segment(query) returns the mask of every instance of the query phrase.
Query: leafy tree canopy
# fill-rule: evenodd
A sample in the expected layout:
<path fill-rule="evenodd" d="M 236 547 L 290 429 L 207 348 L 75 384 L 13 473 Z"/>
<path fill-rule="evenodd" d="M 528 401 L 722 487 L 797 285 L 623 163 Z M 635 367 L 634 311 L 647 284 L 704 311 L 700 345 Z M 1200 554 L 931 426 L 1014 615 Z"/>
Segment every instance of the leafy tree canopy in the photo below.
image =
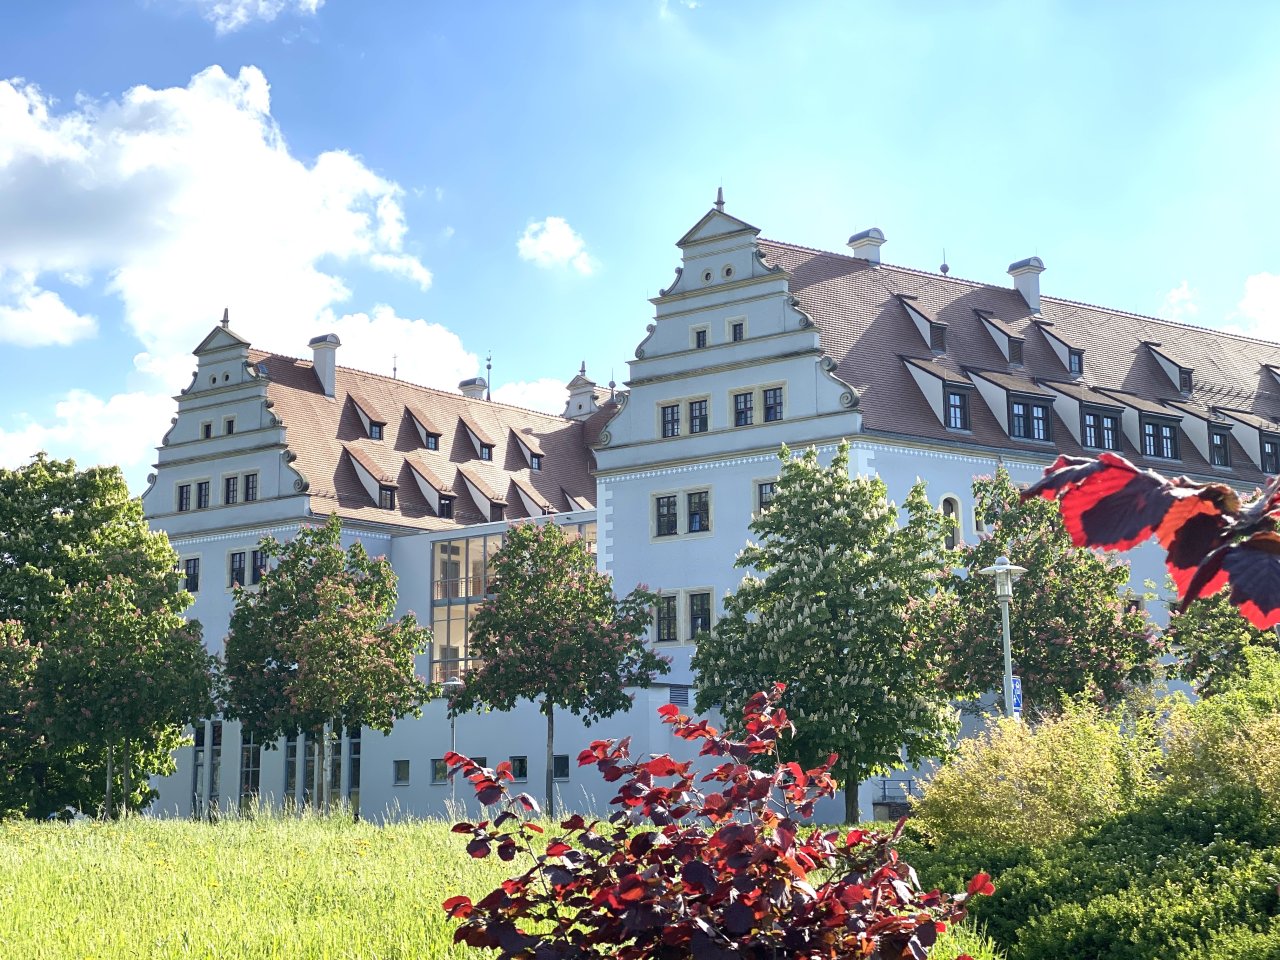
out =
<path fill-rule="evenodd" d="M 1243 674 L 1247 668 L 1246 652 L 1254 648 L 1277 649 L 1278 639 L 1274 628 L 1261 629 L 1250 623 L 1230 600 L 1227 592 L 1222 592 L 1194 600 L 1183 612 L 1173 612 L 1163 635 L 1175 657 L 1174 676 L 1191 683 L 1200 696 L 1211 696 L 1222 692 L 1228 681 Z"/>

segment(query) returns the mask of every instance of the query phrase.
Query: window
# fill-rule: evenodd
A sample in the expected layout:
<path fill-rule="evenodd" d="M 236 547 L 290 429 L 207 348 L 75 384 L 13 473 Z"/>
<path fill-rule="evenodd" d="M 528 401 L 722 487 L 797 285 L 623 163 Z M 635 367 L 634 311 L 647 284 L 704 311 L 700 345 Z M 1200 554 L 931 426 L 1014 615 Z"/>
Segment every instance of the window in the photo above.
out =
<path fill-rule="evenodd" d="M 229 568 L 228 585 L 231 586 L 243 585 L 247 583 L 245 576 L 245 562 L 246 556 L 243 551 L 230 553 L 229 560 Z"/>
<path fill-rule="evenodd" d="M 1193 375 L 1190 369 L 1181 368 L 1179 374 L 1179 388 L 1181 392 L 1186 393 L 1192 392 L 1193 386 Z"/>
<path fill-rule="evenodd" d="M 960 390 L 954 390 L 948 389 L 946 393 L 946 425 L 949 429 L 970 430 L 970 424 L 967 392 Z"/>
<path fill-rule="evenodd" d="M 1070 350 L 1068 356 L 1068 368 L 1070 373 L 1074 375 L 1082 374 L 1083 368 L 1083 351 L 1079 350 Z"/>
<path fill-rule="evenodd" d="M 1046 404 L 1029 402 L 1022 400 L 1013 400 L 1010 405 L 1010 435 L 1016 438 L 1049 441 L 1049 410 Z"/>
<path fill-rule="evenodd" d="M 706 592 L 689 593 L 690 639 L 696 639 L 699 634 L 709 631 L 711 627 L 711 594 Z"/>
<path fill-rule="evenodd" d="M 1118 419 L 1116 415 L 1086 410 L 1083 416 L 1083 441 L 1085 446 L 1099 449 L 1118 450 L 1119 444 Z"/>
<path fill-rule="evenodd" d="M 689 401 L 689 432 L 693 434 L 708 431 L 708 400 Z"/>
<path fill-rule="evenodd" d="M 656 638 L 658 642 L 673 642 L 677 640 L 677 598 L 673 596 L 660 596 L 657 601 L 655 614 L 656 632 Z"/>
<path fill-rule="evenodd" d="M 745 323 L 742 321 L 734 321 L 730 323 L 730 339 L 734 342 L 739 342 L 744 339 L 745 331 Z"/>
<path fill-rule="evenodd" d="M 519 782 L 527 781 L 528 777 L 528 760 L 527 756 L 512 756 L 509 758 L 512 776 L 514 781 Z"/>
<path fill-rule="evenodd" d="M 454 501 L 452 497 L 443 496 L 439 497 L 438 517 L 448 519 L 453 518 L 454 513 L 453 511 Z"/>
<path fill-rule="evenodd" d="M 438 450 L 439 446 L 439 435 L 427 433 L 425 437 L 425 441 L 426 449 L 431 450 Z"/>
<path fill-rule="evenodd" d="M 177 511 L 184 512 L 191 510 L 191 484 L 178 485 L 177 494 Z"/>
<path fill-rule="evenodd" d="M 680 430 L 680 408 L 678 404 L 662 406 L 661 411 L 661 437 L 666 438 L 679 436 Z"/>
<path fill-rule="evenodd" d="M 482 444 L 480 450 L 481 451 L 480 455 L 482 460 L 489 461 L 493 460 L 493 445 Z"/>
<path fill-rule="evenodd" d="M 541 472 L 543 464 L 543 458 L 541 454 L 530 453 L 530 465 L 532 470 Z"/>
<path fill-rule="evenodd" d="M 783 392 L 781 387 L 764 389 L 763 394 L 764 422 L 773 422 L 783 419 Z"/>
<path fill-rule="evenodd" d="M 678 533 L 677 522 L 677 498 L 673 495 L 656 497 L 655 504 L 656 536 L 668 536 Z"/>
<path fill-rule="evenodd" d="M 410 761 L 406 759 L 393 760 L 393 785 L 408 785 L 410 781 Z"/>
<path fill-rule="evenodd" d="M 431 761 L 431 782 L 435 784 L 439 784 L 447 782 L 449 778 L 447 764 L 443 758 L 433 758 Z"/>
<path fill-rule="evenodd" d="M 694 332 L 695 348 L 700 349 L 705 348 L 708 343 L 708 331 L 705 329 L 699 329 Z"/>
<path fill-rule="evenodd" d="M 298 740 L 295 735 L 290 735 L 285 738 L 284 760 L 285 768 L 284 797 L 287 803 L 295 798 L 297 787 L 297 774 Z"/>
<path fill-rule="evenodd" d="M 360 781 L 361 771 L 361 726 L 348 729 L 349 759 L 348 786 L 348 800 L 354 814 L 358 819 L 359 813 Z"/>
<path fill-rule="evenodd" d="M 388 510 L 395 510 L 395 505 L 396 492 L 395 488 L 384 486 L 379 486 L 379 507 Z"/>
<path fill-rule="evenodd" d="M 196 505 L 198 509 L 205 509 L 209 507 L 210 499 L 210 481 L 201 481 L 196 484 L 197 501 Z"/>
<path fill-rule="evenodd" d="M 224 505 L 232 505 L 238 502 L 239 478 L 235 476 L 225 478 L 224 483 Z"/>
<path fill-rule="evenodd" d="M 1019 366 L 1023 364 L 1023 359 L 1024 341 L 1020 339 L 1009 338 L 1009 359 L 1010 363 Z"/>
<path fill-rule="evenodd" d="M 734 418 L 735 426 L 751 425 L 753 421 L 753 411 L 754 393 L 748 392 L 734 395 Z"/>
<path fill-rule="evenodd" d="M 1173 424 L 1160 421 L 1144 420 L 1142 424 L 1143 448 L 1143 454 L 1148 457 L 1167 459 L 1178 459 L 1178 453 L 1176 428 Z"/>
<path fill-rule="evenodd" d="M 1213 466 L 1229 468 L 1231 464 L 1230 458 L 1229 435 L 1226 431 L 1214 430 L 1210 432 L 1210 459 Z"/>
<path fill-rule="evenodd" d="M 195 593 L 199 591 L 200 567 L 200 558 L 190 558 L 183 561 L 184 587 L 188 592 Z"/>
<path fill-rule="evenodd" d="M 258 500 L 258 474 L 254 473 L 244 475 L 244 498 L 245 502 L 252 502 Z"/>
<path fill-rule="evenodd" d="M 371 440 L 383 440 L 384 436 L 384 425 L 379 423 L 370 423 L 369 433 Z"/>
<path fill-rule="evenodd" d="M 492 522 L 498 522 L 504 520 L 505 516 L 505 505 L 497 503 L 491 503 L 489 520 Z"/>
<path fill-rule="evenodd" d="M 259 583 L 265 570 L 266 557 L 262 550 L 254 549 L 251 554 L 251 563 L 250 578 L 249 582 L 254 585 Z"/>
<path fill-rule="evenodd" d="M 569 756 L 566 754 L 553 755 L 553 780 L 562 781 L 567 781 L 570 775 L 569 770 Z"/>
<path fill-rule="evenodd" d="M 1280 440 L 1270 440 L 1264 439 L 1262 443 L 1262 469 L 1264 473 L 1273 475 L 1280 473 Z"/>
<path fill-rule="evenodd" d="M 210 439 L 212 435 L 212 422 L 207 422 L 202 424 L 202 439 Z"/>
<path fill-rule="evenodd" d="M 224 434 L 229 435 L 234 434 L 235 430 L 236 422 L 234 417 L 224 419 Z"/>
<path fill-rule="evenodd" d="M 946 328 L 943 324 L 931 323 L 929 341 L 930 349 L 936 352 L 945 352 L 946 348 Z"/>
<path fill-rule="evenodd" d="M 952 524 L 947 530 L 944 541 L 946 549 L 951 550 L 956 548 L 958 544 L 959 518 L 960 510 L 958 501 L 952 497 L 947 497 L 942 500 L 941 509 L 943 516 L 951 520 Z"/>
<path fill-rule="evenodd" d="M 776 487 L 776 481 L 765 481 L 757 483 L 757 509 L 762 511 L 771 503 L 775 495 Z"/>
<path fill-rule="evenodd" d="M 710 530 L 709 504 L 709 491 L 700 491 L 687 494 L 687 502 L 688 514 L 687 518 L 688 532 L 692 533 L 699 532 L 706 532 Z"/>
<path fill-rule="evenodd" d="M 240 784 L 240 805 L 242 810 L 250 807 L 260 790 L 261 745 L 255 743 L 252 735 L 248 735 L 242 742 L 241 749 Z"/>

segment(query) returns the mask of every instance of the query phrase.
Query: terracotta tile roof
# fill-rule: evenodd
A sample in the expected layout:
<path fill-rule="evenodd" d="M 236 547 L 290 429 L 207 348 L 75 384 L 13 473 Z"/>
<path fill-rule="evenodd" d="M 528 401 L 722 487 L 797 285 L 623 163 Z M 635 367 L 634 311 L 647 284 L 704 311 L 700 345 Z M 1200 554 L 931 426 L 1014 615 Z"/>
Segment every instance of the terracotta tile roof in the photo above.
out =
<path fill-rule="evenodd" d="M 484 429 L 479 426 L 479 418 L 471 415 L 466 411 L 460 413 L 459 418 L 464 426 L 475 436 L 477 441 L 481 444 L 491 446 L 496 446 L 495 442 Z"/>
<path fill-rule="evenodd" d="M 432 469 L 422 462 L 420 455 L 416 454 L 411 454 L 404 459 L 409 468 L 440 494 L 450 495 L 454 493 L 452 486 L 439 478 Z"/>
<path fill-rule="evenodd" d="M 903 361 L 949 383 L 972 385 L 970 378 L 962 371 L 954 370 L 931 359 L 905 356 L 899 356 Z"/>
<path fill-rule="evenodd" d="M 1023 375 L 1032 380 L 1062 381 L 1071 375 L 1048 340 L 1047 332 L 1087 354 L 1083 384 L 1162 406 L 1161 400 L 1186 400 L 1142 342 L 1158 341 L 1183 358 L 1195 358 L 1196 381 L 1191 399 L 1207 405 L 1228 406 L 1273 420 L 1280 419 L 1280 385 L 1265 365 L 1280 366 L 1280 344 L 1042 295 L 1040 315 L 1034 314 L 1016 289 L 884 264 L 874 265 L 860 258 L 762 239 L 758 243 L 766 264 L 787 270 L 791 293 L 818 327 L 825 352 L 837 362 L 836 375 L 857 389 L 866 431 L 1044 455 L 1043 446 L 1009 438 L 980 399 L 971 404 L 971 434 L 959 439 L 945 429 L 907 371 L 888 359 L 910 353 L 952 369 L 1008 370 L 1010 366 L 974 310 L 985 311 L 1011 333 L 1025 338 Z M 897 296 L 913 296 L 916 309 L 949 325 L 945 356 L 927 358 L 917 330 Z M 1147 460 L 1125 440 L 1123 454 L 1151 467 L 1206 476 L 1224 475 L 1204 461 L 1190 442 L 1181 442 L 1182 462 Z M 1063 452 L 1077 454 L 1081 451 L 1054 411 L 1054 444 Z M 1242 455 L 1230 475 L 1234 482 L 1255 483 L 1263 477 Z M 1046 321 L 1053 326 L 1046 332 L 1036 321 Z M 1179 414 L 1164 407 L 1165 416 Z"/>
<path fill-rule="evenodd" d="M 338 366 L 334 398 L 325 397 L 311 362 L 250 349 L 250 362 L 266 365 L 272 411 L 284 425 L 289 452 L 296 458 L 291 465 L 305 478 L 313 512 L 320 516 L 336 513 L 347 519 L 422 529 L 449 529 L 490 520 L 466 496 L 458 496 L 451 520 L 438 517 L 411 476 L 417 463 L 448 489 L 459 490 L 458 466 L 462 464 L 491 490 L 505 494 L 516 475 L 559 511 L 573 509 L 569 498 L 594 505 L 595 489 L 585 424 L 556 416 L 452 393 Z M 353 455 L 373 474 L 399 483 L 394 511 L 379 508 L 357 476 Z M 368 439 L 354 407 L 346 401 L 353 391 L 380 411 L 395 414 L 387 421 L 383 442 Z M 526 428 L 534 430 L 545 453 L 544 470 L 533 472 L 512 437 Z M 441 428 L 438 450 L 426 450 L 408 411 L 409 406 Z M 463 422 L 464 417 L 488 439 L 496 437 L 492 461 L 479 461 Z M 505 511 L 510 519 L 526 515 L 518 500 Z"/>
<path fill-rule="evenodd" d="M 1121 408 L 1124 404 L 1089 386 L 1078 381 L 1061 381 L 1044 379 L 1039 382 L 1044 386 L 1057 393 L 1065 395 L 1083 403 L 1106 407 Z"/>
<path fill-rule="evenodd" d="M 1038 396 L 1051 396 L 1050 392 L 1027 377 L 998 371 L 984 370 L 970 368 L 966 371 L 972 376 L 981 377 L 1009 392 Z"/>
<path fill-rule="evenodd" d="M 369 420 L 374 423 L 385 424 L 389 422 L 386 416 L 372 403 L 362 394 L 351 391 L 348 395 L 352 402 L 356 404 Z"/>
<path fill-rule="evenodd" d="M 499 493 L 495 487 L 490 485 L 473 464 L 466 467 L 459 466 L 456 471 L 481 494 L 493 503 L 507 505 L 505 494 Z"/>
<path fill-rule="evenodd" d="M 1156 402 L 1134 394 L 1121 391 L 1099 391 L 1104 395 L 1123 405 L 1131 407 L 1137 410 L 1165 417 L 1177 418 L 1181 415 L 1181 411 L 1173 409 L 1164 402 Z"/>
<path fill-rule="evenodd" d="M 513 476 L 510 481 L 517 489 L 522 494 L 544 511 L 549 509 L 554 510 L 555 508 L 544 496 L 531 486 L 526 483 L 518 477 Z"/>
<path fill-rule="evenodd" d="M 1269 417 L 1245 411 L 1241 411 L 1225 407 L 1218 407 L 1222 414 L 1250 426 L 1269 432 L 1280 434 L 1280 421 Z"/>
<path fill-rule="evenodd" d="M 380 484 L 395 487 L 397 483 L 395 477 L 386 472 L 383 467 L 370 456 L 353 444 L 344 444 L 344 448 L 350 457 L 354 460 Z"/>
<path fill-rule="evenodd" d="M 540 455 L 544 453 L 538 440 L 531 427 L 526 427 L 521 430 L 516 430 L 513 426 L 512 431 L 515 435 L 517 440 L 525 446 L 531 453 Z"/>
<path fill-rule="evenodd" d="M 428 416 L 419 404 L 413 403 L 406 403 L 405 407 L 412 418 L 416 420 L 425 433 L 439 435 L 443 432 L 435 423 L 432 418 Z"/>

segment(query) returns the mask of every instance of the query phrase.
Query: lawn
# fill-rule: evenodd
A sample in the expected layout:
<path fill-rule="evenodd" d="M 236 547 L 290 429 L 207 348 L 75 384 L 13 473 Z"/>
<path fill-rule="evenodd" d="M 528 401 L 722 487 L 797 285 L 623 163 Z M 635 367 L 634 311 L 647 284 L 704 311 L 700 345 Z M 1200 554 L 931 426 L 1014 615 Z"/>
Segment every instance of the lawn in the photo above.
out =
<path fill-rule="evenodd" d="M 513 870 L 495 858 L 476 862 L 463 853 L 465 841 L 440 822 L 407 822 L 379 827 L 335 818 L 228 820 L 214 824 L 134 818 L 123 824 L 44 824 L 10 821 L 0 824 L 0 956 L 6 960 L 128 960 L 172 957 L 199 960 L 247 960 L 261 958 L 338 958 L 358 960 L 479 956 L 452 944 L 452 926 L 439 907 L 453 893 L 483 894 Z M 965 948 L 980 960 L 992 956 L 970 931 L 961 931 L 956 940 L 939 946 L 933 957 L 948 960 Z"/>

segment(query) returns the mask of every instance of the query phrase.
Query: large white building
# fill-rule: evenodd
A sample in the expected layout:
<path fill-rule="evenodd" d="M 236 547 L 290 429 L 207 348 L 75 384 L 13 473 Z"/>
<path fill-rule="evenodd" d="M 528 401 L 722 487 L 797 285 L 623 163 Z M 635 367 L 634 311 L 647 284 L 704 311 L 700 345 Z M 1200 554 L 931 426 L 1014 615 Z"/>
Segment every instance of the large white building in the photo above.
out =
<path fill-rule="evenodd" d="M 571 382 L 564 416 L 546 415 L 487 401 L 484 380 L 464 382 L 458 395 L 344 368 L 333 335 L 313 338 L 309 360 L 256 351 L 223 322 L 196 349 L 197 364 L 143 499 L 149 522 L 166 532 L 178 552 L 209 647 L 219 651 L 231 610 L 231 583 L 257 581 L 256 543 L 267 533 L 282 540 L 336 512 L 347 536 L 390 558 L 400 580 L 400 608 L 431 624 L 436 639 L 420 670 L 438 679 L 467 672 L 469 617 L 486 590 L 486 562 L 510 521 L 545 517 L 596 543 L 599 562 L 623 591 L 641 582 L 661 593 L 651 640 L 674 659 L 663 685 L 637 692 L 634 709 L 587 732 L 569 718 L 557 722 L 556 776 L 566 805 L 601 809 L 613 791 L 569 760 L 589 738 L 630 734 L 636 752 L 682 752 L 655 717 L 662 702 L 688 702 L 694 637 L 715 622 L 723 597 L 742 577 L 732 565 L 754 515 L 770 498 L 780 444 L 831 451 L 842 438 L 851 440 L 853 469 L 879 474 L 899 500 L 918 476 L 927 481 L 931 499 L 958 519 L 960 540 L 981 535 L 970 494 L 971 480 L 1003 463 L 1017 481 L 1032 481 L 1056 454 L 1116 450 L 1141 464 L 1250 489 L 1280 470 L 1280 345 L 1050 297 L 1039 292 L 1043 263 L 1035 257 L 1010 265 L 1011 286 L 980 283 L 880 262 L 885 235 L 875 228 L 855 234 L 842 254 L 766 240 L 718 202 L 682 237 L 676 279 L 654 299 L 655 318 L 636 351 L 625 392 L 602 391 L 581 371 Z M 386 735 L 345 736 L 325 776 L 367 815 L 441 813 L 452 792 L 438 763 L 455 735 L 459 750 L 495 763 L 509 757 L 534 785 L 544 778 L 544 724 L 532 703 L 510 714 L 468 715 L 451 725 L 439 700 Z M 237 723 L 209 720 L 195 728 L 195 745 L 180 751 L 178 773 L 159 782 L 158 813 L 187 815 L 250 795 L 304 801 L 313 775 L 303 737 L 266 751 L 242 741 Z M 1164 579 L 1157 554 L 1138 551 L 1133 582 Z M 870 782 L 859 797 L 864 811 L 879 797 Z"/>

